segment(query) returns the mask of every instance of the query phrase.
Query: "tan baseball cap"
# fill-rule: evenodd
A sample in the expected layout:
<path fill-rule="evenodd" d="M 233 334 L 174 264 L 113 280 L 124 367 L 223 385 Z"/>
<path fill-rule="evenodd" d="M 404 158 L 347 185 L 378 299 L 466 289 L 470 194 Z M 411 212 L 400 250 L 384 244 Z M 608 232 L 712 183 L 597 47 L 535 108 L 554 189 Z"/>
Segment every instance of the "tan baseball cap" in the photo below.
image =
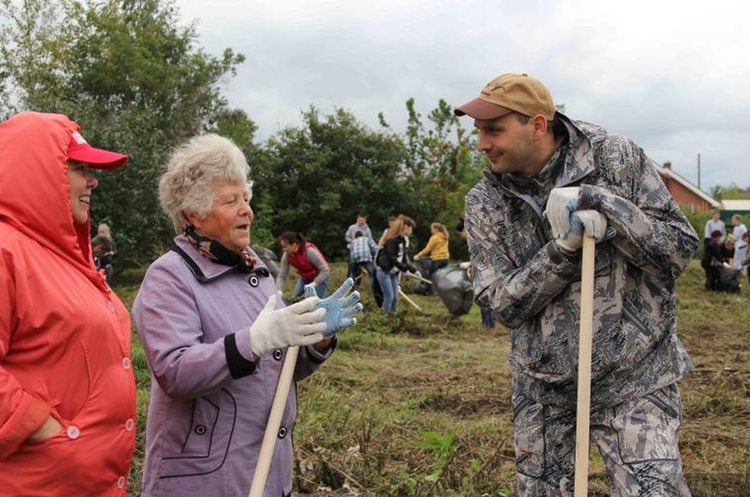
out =
<path fill-rule="evenodd" d="M 538 114 L 544 115 L 548 121 L 552 121 L 556 110 L 552 97 L 548 89 L 538 80 L 526 74 L 507 73 L 499 76 L 488 83 L 481 92 L 479 97 L 464 104 L 454 110 L 455 115 L 460 116 L 467 115 L 476 119 L 485 120 L 491 120 L 512 112 L 516 112 L 526 116 L 532 117 Z"/>

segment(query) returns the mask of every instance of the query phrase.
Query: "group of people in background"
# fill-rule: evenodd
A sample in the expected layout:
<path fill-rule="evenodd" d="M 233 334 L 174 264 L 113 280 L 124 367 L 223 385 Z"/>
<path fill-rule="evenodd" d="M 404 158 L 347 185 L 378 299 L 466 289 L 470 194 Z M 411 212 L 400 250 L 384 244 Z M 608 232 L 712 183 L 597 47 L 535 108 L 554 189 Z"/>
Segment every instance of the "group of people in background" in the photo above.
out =
<path fill-rule="evenodd" d="M 436 271 L 448 265 L 450 255 L 448 243 L 449 239 L 449 232 L 443 224 L 433 222 L 430 226 L 431 235 L 425 247 L 412 257 L 414 262 L 429 257 L 424 275 L 416 268 L 409 257 L 410 239 L 416 226 L 414 219 L 404 215 L 390 216 L 387 227 L 376 244 L 365 214 L 359 214 L 355 222 L 346 229 L 345 236 L 347 244 L 348 274 L 358 286 L 363 276 L 362 269 L 366 270 L 373 292 L 382 295 L 381 309 L 394 314 L 398 309 L 401 273 L 410 273 L 426 283 L 424 294 L 434 294 L 434 288 L 430 281 Z"/>
<path fill-rule="evenodd" d="M 737 293 L 741 290 L 740 275 L 748 276 L 748 265 L 750 265 L 750 252 L 747 247 L 750 242 L 750 233 L 739 214 L 734 214 L 731 219 L 733 230 L 728 234 L 724 222 L 720 220 L 720 212 L 717 210 L 712 213 L 712 218 L 706 222 L 704 233 L 704 250 L 701 264 L 706 274 L 705 290 L 710 291 L 716 291 L 732 293 Z"/>

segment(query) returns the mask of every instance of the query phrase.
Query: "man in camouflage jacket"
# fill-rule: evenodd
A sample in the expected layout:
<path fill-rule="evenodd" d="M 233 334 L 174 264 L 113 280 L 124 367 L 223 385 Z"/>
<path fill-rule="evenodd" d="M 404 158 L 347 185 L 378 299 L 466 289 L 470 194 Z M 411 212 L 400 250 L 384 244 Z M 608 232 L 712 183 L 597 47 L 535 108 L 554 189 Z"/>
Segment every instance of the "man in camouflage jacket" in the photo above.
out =
<path fill-rule="evenodd" d="M 510 331 L 514 424 L 519 496 L 571 496 L 574 464 L 582 228 L 573 221 L 576 215 L 609 229 L 609 239 L 600 239 L 596 247 L 591 398 L 591 436 L 597 443 L 608 470 L 611 496 L 691 496 L 683 477 L 677 439 L 683 409 L 676 384 L 693 366 L 676 333 L 675 281 L 697 248 L 699 239 L 642 149 L 627 138 L 610 135 L 600 126 L 574 121 L 557 112 L 548 90 L 541 82 L 524 74 L 505 74 L 489 82 L 479 97 L 456 109 L 456 114 L 473 116 L 479 135 L 479 148 L 491 161 L 491 171 L 467 194 L 465 217 L 477 304 L 490 307 L 495 315 Z M 552 214 L 563 212 L 563 229 L 555 229 Z"/>

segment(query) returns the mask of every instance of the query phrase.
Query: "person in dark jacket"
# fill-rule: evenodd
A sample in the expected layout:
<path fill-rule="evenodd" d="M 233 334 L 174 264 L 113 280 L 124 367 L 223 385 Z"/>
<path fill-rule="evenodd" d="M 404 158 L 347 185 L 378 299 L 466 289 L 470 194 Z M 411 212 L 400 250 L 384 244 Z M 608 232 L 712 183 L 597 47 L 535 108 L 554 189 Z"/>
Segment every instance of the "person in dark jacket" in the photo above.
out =
<path fill-rule="evenodd" d="M 723 234 L 718 230 L 714 230 L 711 234 L 710 238 L 704 247 L 704 252 L 701 264 L 706 274 L 706 278 L 705 289 L 709 291 L 718 291 L 720 279 L 720 268 L 725 259 L 725 253 L 721 241 Z"/>
<path fill-rule="evenodd" d="M 378 251 L 376 262 L 377 266 L 376 273 L 383 298 L 382 309 L 390 313 L 396 313 L 398 308 L 399 292 L 399 272 L 410 272 L 418 275 L 417 269 L 409 262 L 406 238 L 411 235 L 417 224 L 410 218 L 400 214 L 389 228 L 383 239 L 384 246 Z"/>

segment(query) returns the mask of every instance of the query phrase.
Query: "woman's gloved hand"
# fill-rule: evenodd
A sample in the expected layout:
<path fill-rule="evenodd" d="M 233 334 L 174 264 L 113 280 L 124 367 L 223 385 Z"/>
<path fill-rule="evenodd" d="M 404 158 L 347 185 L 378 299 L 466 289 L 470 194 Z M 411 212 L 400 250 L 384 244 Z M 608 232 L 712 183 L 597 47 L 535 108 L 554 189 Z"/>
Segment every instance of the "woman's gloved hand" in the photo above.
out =
<path fill-rule="evenodd" d="M 278 295 L 272 295 L 266 305 L 249 329 L 250 338 L 254 355 L 259 357 L 275 349 L 315 344 L 323 339 L 323 334 L 327 329 L 327 324 L 325 320 L 326 310 L 318 305 L 321 300 L 316 297 L 310 297 L 282 309 L 276 309 Z"/>
<path fill-rule="evenodd" d="M 329 337 L 335 334 L 342 329 L 355 325 L 357 322 L 353 315 L 362 311 L 363 307 L 361 303 L 358 303 L 360 296 L 359 292 L 355 291 L 347 295 L 354 285 L 353 278 L 348 278 L 331 296 L 319 301 L 315 306 L 316 309 L 322 308 L 326 311 L 324 319 L 326 326 L 325 331 L 322 333 L 323 337 Z M 306 285 L 304 289 L 305 296 L 311 296 L 315 295 L 315 287 L 311 285 Z"/>

